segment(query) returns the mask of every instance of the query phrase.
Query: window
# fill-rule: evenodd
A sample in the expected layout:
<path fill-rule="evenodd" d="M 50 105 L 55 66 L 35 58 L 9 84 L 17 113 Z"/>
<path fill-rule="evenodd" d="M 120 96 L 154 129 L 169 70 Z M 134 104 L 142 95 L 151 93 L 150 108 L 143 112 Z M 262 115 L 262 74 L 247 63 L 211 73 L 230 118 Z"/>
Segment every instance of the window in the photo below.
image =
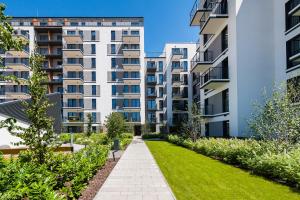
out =
<path fill-rule="evenodd" d="M 129 99 L 124 99 L 123 102 L 123 107 L 129 107 Z"/>
<path fill-rule="evenodd" d="M 96 40 L 96 31 L 91 31 L 91 40 L 94 41 Z"/>
<path fill-rule="evenodd" d="M 96 48 L 95 44 L 91 44 L 91 54 L 96 54 Z"/>
<path fill-rule="evenodd" d="M 76 35 L 76 31 L 68 30 L 67 33 L 67 35 Z"/>
<path fill-rule="evenodd" d="M 140 78 L 140 76 L 139 72 L 131 72 L 131 78 Z"/>
<path fill-rule="evenodd" d="M 187 59 L 188 57 L 188 52 L 187 48 L 183 48 L 183 59 Z"/>
<path fill-rule="evenodd" d="M 172 64 L 172 69 L 176 68 L 175 69 L 181 68 L 180 67 L 180 62 L 178 61 L 173 61 Z"/>
<path fill-rule="evenodd" d="M 129 93 L 129 86 L 128 85 L 124 85 L 123 90 L 124 93 Z"/>
<path fill-rule="evenodd" d="M 132 91 L 130 92 L 135 93 L 140 93 L 140 86 L 138 85 L 132 85 L 131 89 Z"/>
<path fill-rule="evenodd" d="M 159 61 L 159 67 L 158 71 L 162 72 L 163 70 L 163 61 Z"/>
<path fill-rule="evenodd" d="M 68 99 L 68 107 L 77 107 L 77 103 L 76 99 Z"/>
<path fill-rule="evenodd" d="M 131 35 L 139 36 L 139 31 L 131 31 Z"/>
<path fill-rule="evenodd" d="M 96 99 L 92 99 L 92 109 L 96 109 Z"/>
<path fill-rule="evenodd" d="M 70 71 L 67 72 L 67 77 L 70 78 L 76 78 L 76 72 Z"/>
<path fill-rule="evenodd" d="M 116 91 L 117 91 L 116 85 L 112 85 L 112 95 L 116 95 Z"/>
<path fill-rule="evenodd" d="M 115 41 L 116 39 L 116 32 L 115 31 L 111 31 L 111 41 Z"/>
<path fill-rule="evenodd" d="M 96 95 L 96 85 L 92 85 L 92 95 Z"/>
<path fill-rule="evenodd" d="M 162 86 L 163 82 L 163 74 L 159 74 L 159 84 L 161 84 Z"/>
<path fill-rule="evenodd" d="M 188 70 L 188 62 L 187 61 L 183 61 L 183 68 L 184 72 L 187 72 Z"/>
<path fill-rule="evenodd" d="M 123 77 L 124 78 L 129 78 L 129 72 L 124 72 Z"/>
<path fill-rule="evenodd" d="M 111 76 L 113 77 L 111 77 L 112 81 L 116 81 L 116 72 L 111 72 Z"/>
<path fill-rule="evenodd" d="M 71 22 L 70 25 L 73 26 L 78 26 L 78 22 Z"/>
<path fill-rule="evenodd" d="M 96 58 L 91 58 L 91 68 L 96 68 Z"/>
<path fill-rule="evenodd" d="M 112 99 L 112 109 L 116 109 L 117 103 L 116 99 Z"/>
<path fill-rule="evenodd" d="M 132 115 L 132 121 L 135 122 L 140 122 L 140 113 L 138 112 L 133 112 Z"/>
<path fill-rule="evenodd" d="M 148 109 L 156 109 L 156 104 L 155 100 L 149 100 L 148 99 L 147 104 Z"/>
<path fill-rule="evenodd" d="M 114 68 L 116 67 L 116 58 L 111 58 L 111 67 Z"/>
<path fill-rule="evenodd" d="M 95 122 L 93 123 L 97 122 L 97 113 L 96 112 L 92 112 L 92 122 Z"/>
<path fill-rule="evenodd" d="M 138 99 L 132 99 L 131 102 L 131 107 L 140 107 L 140 100 Z"/>
<path fill-rule="evenodd" d="M 155 95 L 155 88 L 153 87 L 148 87 L 147 90 L 147 94 L 148 96 L 152 96 Z"/>
<path fill-rule="evenodd" d="M 68 85 L 67 88 L 67 92 L 70 93 L 76 93 L 76 86 L 74 85 Z"/>
<path fill-rule="evenodd" d="M 92 73 L 92 81 L 96 81 L 96 72 L 94 70 Z"/>
<path fill-rule="evenodd" d="M 79 85 L 79 92 L 83 94 L 84 94 L 84 92 L 83 85 Z"/>
<path fill-rule="evenodd" d="M 111 54 L 116 54 L 116 45 L 115 44 L 111 44 Z"/>
<path fill-rule="evenodd" d="M 155 75 L 154 75 L 150 74 L 152 75 L 147 75 L 147 82 L 156 82 Z"/>

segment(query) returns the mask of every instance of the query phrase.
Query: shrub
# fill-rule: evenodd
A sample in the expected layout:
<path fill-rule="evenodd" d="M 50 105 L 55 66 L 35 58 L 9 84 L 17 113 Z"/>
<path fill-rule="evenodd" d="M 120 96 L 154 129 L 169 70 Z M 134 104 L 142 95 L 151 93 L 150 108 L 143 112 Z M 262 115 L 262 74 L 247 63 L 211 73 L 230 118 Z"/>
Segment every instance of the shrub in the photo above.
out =
<path fill-rule="evenodd" d="M 105 125 L 107 129 L 107 134 L 110 139 L 114 139 L 119 137 L 125 130 L 125 126 L 126 127 L 124 118 L 122 114 L 117 112 L 113 112 L 108 116 L 106 118 L 106 123 Z"/>
<path fill-rule="evenodd" d="M 259 141 L 251 139 L 242 140 L 238 139 L 220 139 L 208 138 L 200 139 L 195 142 L 189 139 L 184 139 L 176 135 L 170 135 L 166 138 L 170 142 L 187 148 L 202 154 L 222 161 L 237 166 L 248 169 L 257 174 L 298 187 L 300 186 L 300 148 L 296 144 L 293 149 L 287 153 L 286 151 L 282 151 L 278 154 L 278 146 L 280 150 L 285 150 L 285 146 L 276 145 L 272 142 Z"/>
<path fill-rule="evenodd" d="M 98 169 L 105 164 L 110 146 L 105 146 L 97 144 L 93 144 L 73 154 L 53 153 L 47 155 L 46 163 L 39 165 L 31 161 L 31 151 L 23 152 L 17 160 L 9 162 L 5 167 L 0 169 L 0 199 L 43 199 L 47 200 L 66 199 L 72 199 L 80 197 L 81 192 L 86 186 L 89 179 L 91 179 Z"/>
<path fill-rule="evenodd" d="M 163 139 L 164 137 L 164 135 L 160 133 L 146 133 L 148 134 L 143 134 L 142 137 L 142 139 Z"/>

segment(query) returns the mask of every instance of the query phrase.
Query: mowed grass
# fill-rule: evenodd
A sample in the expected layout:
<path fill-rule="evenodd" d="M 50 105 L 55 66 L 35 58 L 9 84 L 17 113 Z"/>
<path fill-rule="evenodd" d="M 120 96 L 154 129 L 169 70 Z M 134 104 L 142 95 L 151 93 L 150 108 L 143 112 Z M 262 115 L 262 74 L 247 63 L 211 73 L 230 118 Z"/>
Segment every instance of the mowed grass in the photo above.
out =
<path fill-rule="evenodd" d="M 287 186 L 276 183 L 258 176 L 253 175 L 241 169 L 225 164 L 221 162 L 196 153 L 190 150 L 162 141 L 147 141 L 146 143 L 168 182 L 173 192 L 178 200 L 260 200 L 300 200 L 300 193 L 294 189 Z"/>

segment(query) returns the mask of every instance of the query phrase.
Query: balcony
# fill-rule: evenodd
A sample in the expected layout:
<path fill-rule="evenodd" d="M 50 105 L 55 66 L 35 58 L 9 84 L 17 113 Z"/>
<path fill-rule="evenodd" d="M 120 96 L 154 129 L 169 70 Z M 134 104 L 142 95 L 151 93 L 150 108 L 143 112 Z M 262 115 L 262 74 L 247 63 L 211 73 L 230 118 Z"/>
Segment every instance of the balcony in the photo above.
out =
<path fill-rule="evenodd" d="M 47 58 L 51 58 L 58 59 L 62 57 L 62 52 L 61 50 L 51 51 L 44 51 L 40 50 L 38 51 L 39 53 L 40 54 L 46 57 Z"/>
<path fill-rule="evenodd" d="M 184 81 L 179 79 L 175 79 L 173 80 L 172 81 L 172 86 L 175 87 L 179 87 L 183 85 L 184 85 Z"/>
<path fill-rule="evenodd" d="M 203 13 L 203 14 L 200 20 L 200 30 L 201 28 L 200 34 L 212 34 L 216 33 L 216 32 L 222 24 L 224 24 L 228 18 L 228 9 L 227 0 L 221 0 L 223 1 L 213 3 L 212 6 L 212 11 L 210 12 Z"/>
<path fill-rule="evenodd" d="M 129 31 L 123 31 L 122 36 L 122 41 L 127 44 L 136 44 L 140 43 L 140 37 L 139 32 L 131 31 L 127 30 Z"/>
<path fill-rule="evenodd" d="M 5 56 L 9 58 L 10 57 L 26 58 L 30 57 L 29 56 L 29 48 L 27 45 L 26 47 L 21 50 L 22 51 L 13 50 L 13 49 L 6 52 L 5 55 Z"/>
<path fill-rule="evenodd" d="M 180 73 L 184 71 L 183 67 L 179 66 L 172 66 L 172 73 Z"/>
<path fill-rule="evenodd" d="M 57 72 L 62 71 L 62 65 L 58 65 L 54 66 L 45 65 L 41 68 L 45 71 L 50 72 L 50 71 L 53 72 Z"/>
<path fill-rule="evenodd" d="M 61 46 L 62 44 L 62 38 L 52 38 L 54 37 L 50 38 L 44 39 L 39 38 L 36 40 L 37 44 L 37 45 L 42 46 L 50 45 L 57 46 Z"/>
<path fill-rule="evenodd" d="M 8 99 L 26 99 L 30 98 L 30 95 L 28 93 L 22 92 L 6 91 L 5 93 L 5 97 Z"/>
<path fill-rule="evenodd" d="M 184 53 L 183 49 L 177 48 L 173 48 L 171 54 L 171 59 L 174 60 L 179 60 L 183 58 L 184 57 Z"/>
<path fill-rule="evenodd" d="M 69 104 L 66 102 L 64 102 L 62 108 L 67 110 L 69 112 L 83 112 L 81 111 L 85 108 L 84 107 L 83 105 L 79 103 L 79 99 L 78 99 L 75 104 Z"/>
<path fill-rule="evenodd" d="M 126 112 L 140 112 L 141 108 L 140 106 L 136 107 L 132 106 L 123 106 L 123 110 Z"/>
<path fill-rule="evenodd" d="M 64 59 L 63 62 L 63 70 L 67 72 L 67 71 L 71 71 L 80 72 L 83 70 L 83 60 L 80 58 L 76 58 L 78 59 Z"/>
<path fill-rule="evenodd" d="M 216 89 L 220 87 L 229 82 L 228 67 L 212 67 L 202 75 L 201 74 L 200 81 L 200 88 L 203 89 Z"/>
<path fill-rule="evenodd" d="M 63 78 L 60 76 L 53 76 L 52 78 L 45 82 L 48 84 L 53 85 L 59 84 L 59 85 L 63 83 Z"/>
<path fill-rule="evenodd" d="M 83 58 L 83 47 L 79 45 L 75 46 L 76 45 L 65 45 L 63 49 L 63 57 L 66 58 Z"/>
<path fill-rule="evenodd" d="M 137 85 L 141 83 L 141 79 L 139 78 L 134 78 L 130 77 L 132 78 L 123 78 L 123 81 L 125 85 Z"/>
<path fill-rule="evenodd" d="M 84 82 L 83 77 L 79 76 L 75 77 L 65 77 L 63 78 L 64 84 L 69 85 L 83 85 Z"/>
<path fill-rule="evenodd" d="M 140 57 L 140 49 L 138 48 L 128 48 L 126 47 L 122 49 L 123 53 L 123 56 L 126 58 L 136 58 Z"/>
<path fill-rule="evenodd" d="M 147 72 L 156 72 L 157 68 L 157 66 L 155 62 L 148 61 L 146 65 L 147 67 Z"/>
<path fill-rule="evenodd" d="M 148 85 L 156 85 L 157 84 L 157 80 L 155 78 L 153 79 L 147 79 L 146 82 Z"/>
<path fill-rule="evenodd" d="M 83 117 L 77 116 L 70 116 L 68 117 L 64 117 L 63 119 L 63 123 L 72 125 L 73 126 L 77 126 L 75 125 L 79 126 L 83 125 L 84 121 Z M 81 111 L 78 112 L 82 113 L 82 109 Z"/>
<path fill-rule="evenodd" d="M 156 91 L 154 92 L 149 92 L 147 93 L 147 97 L 154 98 L 158 97 L 157 96 L 157 92 Z"/>
<path fill-rule="evenodd" d="M 66 30 L 65 32 L 64 30 L 63 38 L 65 42 L 65 43 L 70 44 L 81 44 L 83 43 L 83 39 L 82 34 L 78 31 Z"/>
<path fill-rule="evenodd" d="M 207 70 L 211 67 L 212 67 L 213 61 L 213 52 L 209 51 L 204 51 L 206 52 L 197 52 L 193 58 L 192 57 L 191 64 L 191 71 L 195 73 L 201 73 Z"/>
<path fill-rule="evenodd" d="M 210 13 L 212 10 L 214 3 L 217 0 L 196 0 L 190 13 L 190 26 L 199 26 L 200 24 L 200 20 L 203 14 L 208 13 Z"/>
<path fill-rule="evenodd" d="M 139 93 L 125 93 L 124 91 L 123 96 L 125 98 L 130 98 L 128 99 L 133 98 L 140 98 L 141 96 L 141 94 Z"/>
<path fill-rule="evenodd" d="M 14 33 L 14 36 L 20 39 L 25 42 L 28 42 L 30 37 L 29 34 L 29 32 L 20 30 L 16 30 Z"/>
<path fill-rule="evenodd" d="M 64 94 L 63 92 L 63 97 L 69 99 L 67 98 L 74 99 L 82 99 L 83 97 L 83 91 L 78 90 L 74 91 L 70 91 L 66 90 Z"/>
<path fill-rule="evenodd" d="M 300 23 L 300 0 L 291 0 L 286 3 L 286 31 L 290 30 L 291 29 Z"/>
<path fill-rule="evenodd" d="M 5 66 L 7 67 L 6 70 L 7 71 L 28 71 L 30 70 L 28 66 L 28 63 L 24 62 L 23 63 L 19 62 L 21 63 L 6 63 Z"/>

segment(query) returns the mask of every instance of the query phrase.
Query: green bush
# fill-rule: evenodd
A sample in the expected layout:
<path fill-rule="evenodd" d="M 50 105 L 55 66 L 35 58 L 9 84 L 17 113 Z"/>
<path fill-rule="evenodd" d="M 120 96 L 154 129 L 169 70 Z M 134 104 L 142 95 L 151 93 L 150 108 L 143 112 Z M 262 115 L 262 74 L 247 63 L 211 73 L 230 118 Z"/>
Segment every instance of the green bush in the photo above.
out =
<path fill-rule="evenodd" d="M 163 139 L 164 137 L 164 135 L 159 133 L 147 133 L 142 135 L 142 139 Z"/>
<path fill-rule="evenodd" d="M 13 199 L 43 199 L 47 200 L 66 199 L 71 199 L 78 198 L 80 195 L 82 190 L 86 187 L 88 180 L 90 180 L 100 167 L 105 164 L 110 146 L 97 144 L 93 144 L 73 154 L 68 154 L 58 153 L 48 154 L 45 164 L 39 165 L 31 161 L 31 153 L 28 151 L 21 154 L 17 160 L 12 160 L 4 167 L 0 169 L 0 200 Z"/>
<path fill-rule="evenodd" d="M 190 149 L 202 154 L 222 161 L 233 165 L 248 169 L 257 174 L 282 182 L 286 183 L 293 186 L 300 187 L 300 148 L 294 145 L 294 149 L 288 152 L 288 153 L 284 151 L 284 145 L 280 148 L 281 152 L 278 152 L 278 145 L 276 145 L 272 142 L 266 142 L 249 139 L 244 140 L 236 139 L 216 139 L 212 138 L 208 139 L 200 139 L 194 142 L 188 139 L 184 139 L 176 135 L 169 135 L 166 139 L 170 142 Z"/>

